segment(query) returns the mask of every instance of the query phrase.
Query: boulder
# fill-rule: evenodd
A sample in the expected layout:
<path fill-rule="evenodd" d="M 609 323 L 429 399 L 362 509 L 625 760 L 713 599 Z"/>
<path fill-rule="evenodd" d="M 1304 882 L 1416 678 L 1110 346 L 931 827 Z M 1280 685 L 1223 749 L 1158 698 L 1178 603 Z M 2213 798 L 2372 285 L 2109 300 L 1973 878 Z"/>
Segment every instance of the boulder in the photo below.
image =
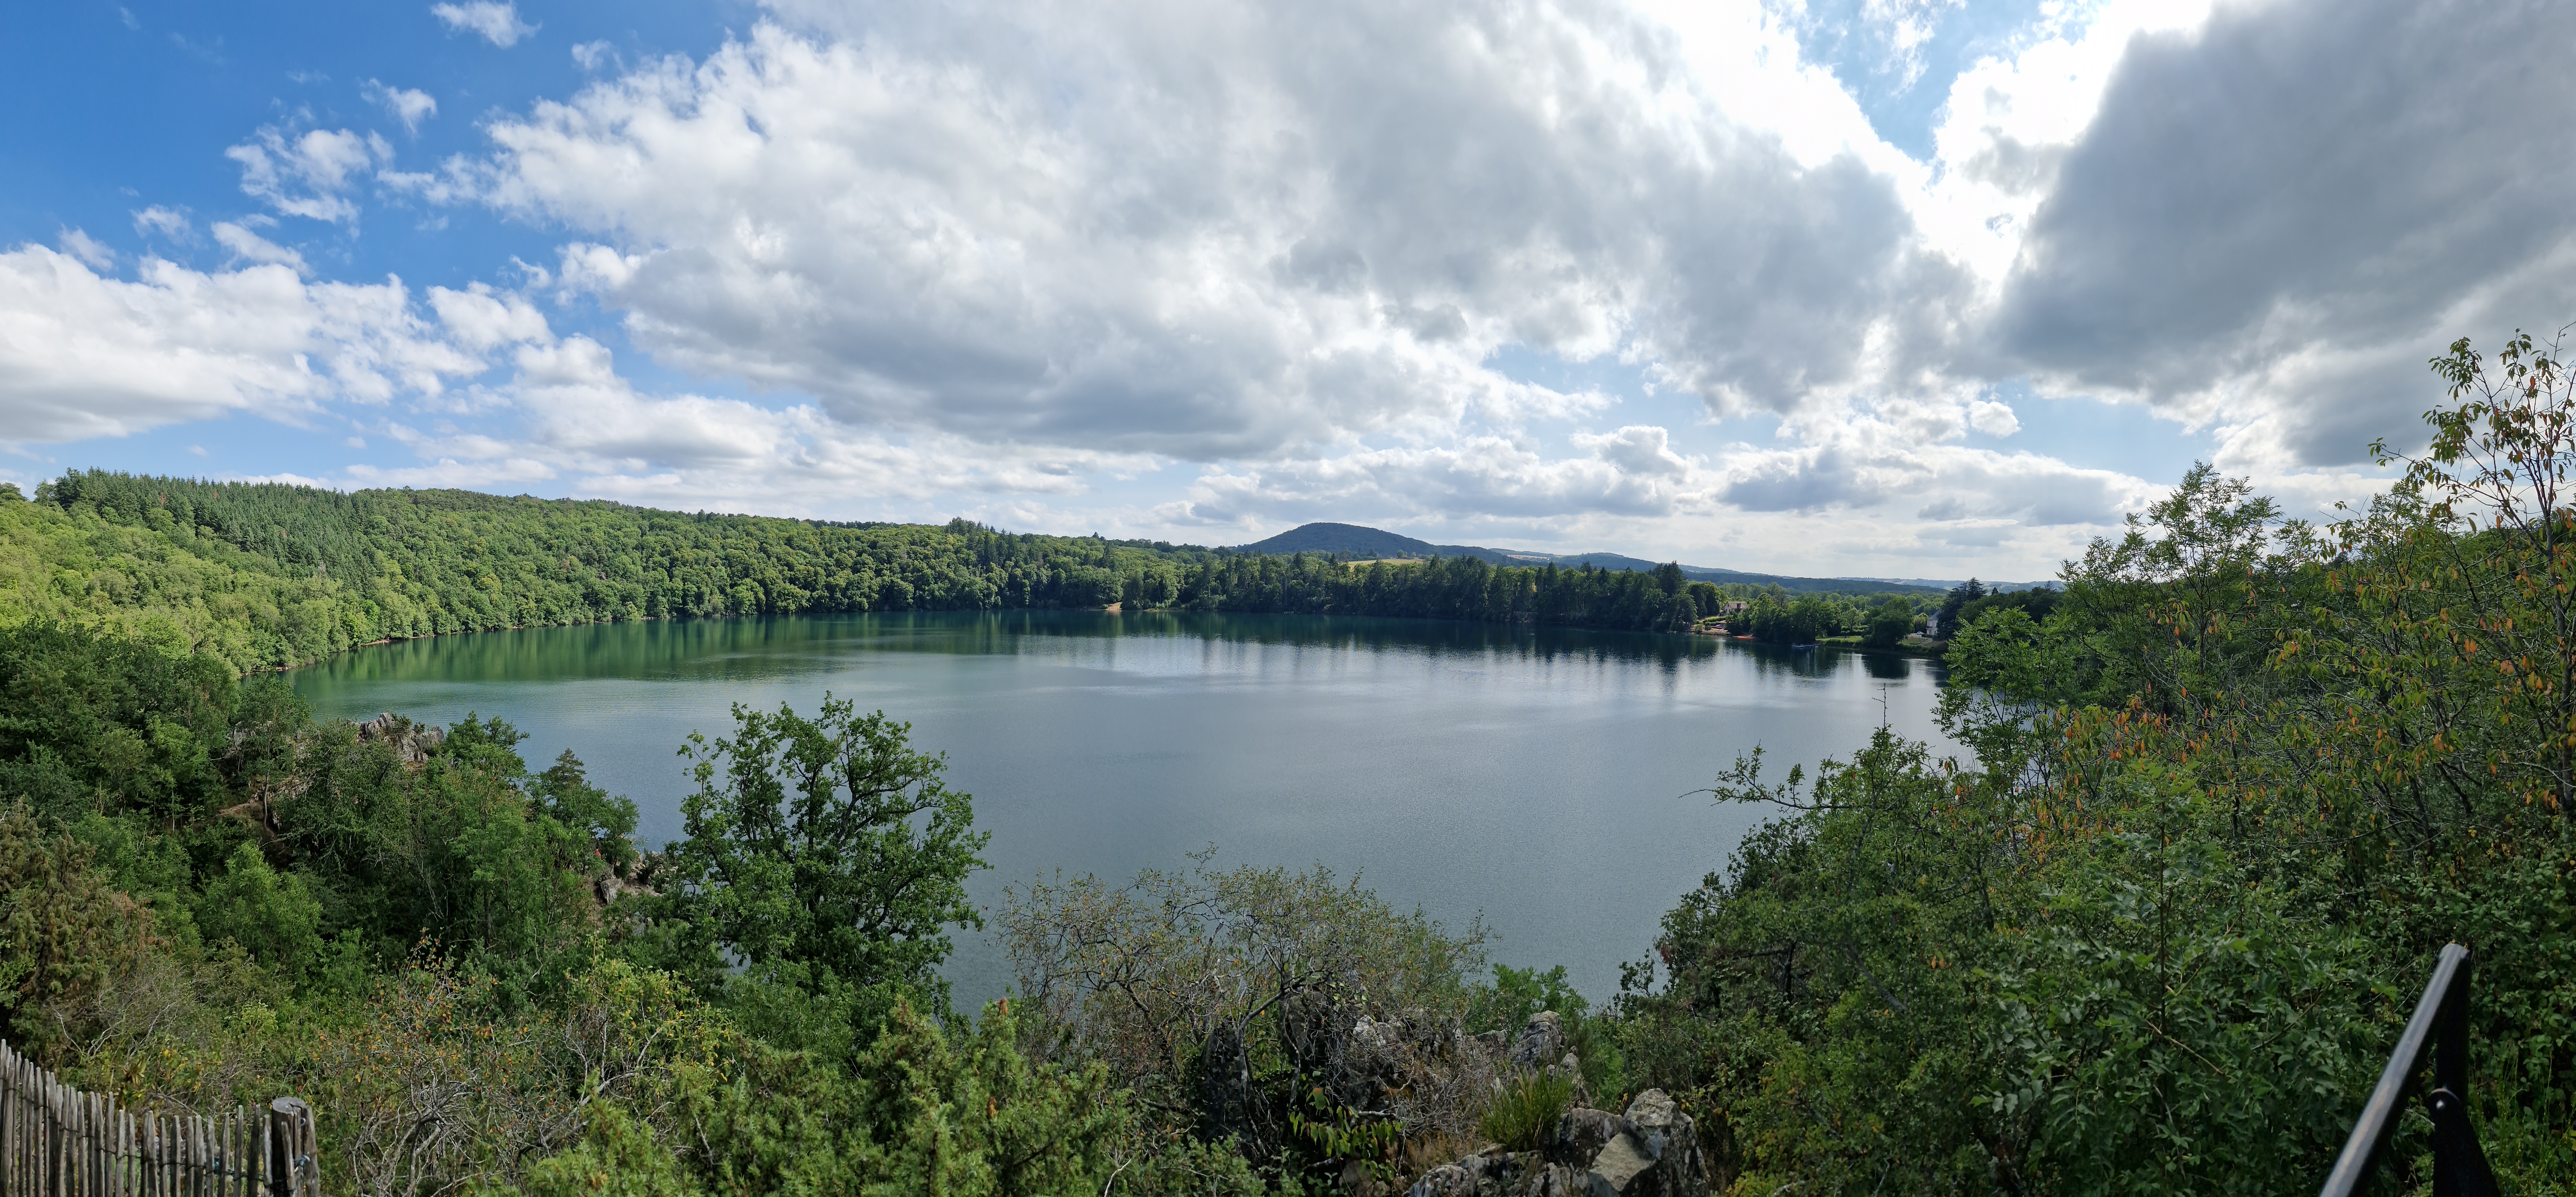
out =
<path fill-rule="evenodd" d="M 1695 1123 L 1662 1090 L 1649 1090 L 1633 1099 L 1625 1116 L 1594 1109 L 1574 1109 L 1563 1116 L 1540 1151 L 1480 1153 L 1424 1173 L 1408 1191 L 1408 1197 L 1706 1197 L 1710 1177 L 1697 1140 Z"/>
<path fill-rule="evenodd" d="M 1542 1069 L 1560 1060 L 1567 1052 L 1567 1042 L 1560 1017 L 1554 1011 L 1540 1011 L 1532 1016 L 1512 1042 L 1509 1058 L 1513 1064 L 1526 1069 Z"/>

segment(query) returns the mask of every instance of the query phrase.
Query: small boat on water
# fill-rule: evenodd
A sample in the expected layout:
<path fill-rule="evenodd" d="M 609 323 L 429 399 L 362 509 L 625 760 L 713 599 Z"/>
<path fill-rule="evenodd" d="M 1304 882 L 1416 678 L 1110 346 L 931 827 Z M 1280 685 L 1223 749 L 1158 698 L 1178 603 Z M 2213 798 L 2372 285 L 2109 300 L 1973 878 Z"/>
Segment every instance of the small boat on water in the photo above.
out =
<path fill-rule="evenodd" d="M 1812 643 L 1801 643 L 1788 646 L 1791 650 L 1810 650 L 1819 647 L 1819 644 L 1810 642 Z"/>

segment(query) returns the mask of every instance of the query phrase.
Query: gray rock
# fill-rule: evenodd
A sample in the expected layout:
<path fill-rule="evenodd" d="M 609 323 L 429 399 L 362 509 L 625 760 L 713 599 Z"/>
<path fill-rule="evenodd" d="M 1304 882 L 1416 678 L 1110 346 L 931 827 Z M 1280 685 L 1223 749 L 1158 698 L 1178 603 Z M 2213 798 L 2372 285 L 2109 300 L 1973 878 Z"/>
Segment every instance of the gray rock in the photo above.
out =
<path fill-rule="evenodd" d="M 1473 1174 L 1460 1164 L 1447 1164 L 1435 1168 L 1423 1174 L 1408 1191 L 1408 1197 L 1477 1197 Z"/>
<path fill-rule="evenodd" d="M 1475 1154 L 1421 1175 L 1407 1197 L 1706 1197 L 1711 1185 L 1693 1121 L 1661 1090 L 1649 1090 L 1632 1101 L 1625 1117 L 1594 1109 L 1574 1109 L 1563 1116 L 1539 1152 Z"/>
<path fill-rule="evenodd" d="M 1540 1011 L 1532 1016 L 1513 1042 L 1510 1052 L 1511 1063 L 1527 1069 L 1541 1069 L 1557 1061 L 1567 1053 L 1567 1043 L 1560 1017 L 1553 1011 Z"/>
<path fill-rule="evenodd" d="M 417 725 L 404 718 L 386 711 L 371 719 L 354 724 L 361 742 L 388 741 L 399 758 L 410 764 L 421 764 L 427 760 L 429 752 L 443 745 L 446 735 L 442 727 L 431 725 Z"/>

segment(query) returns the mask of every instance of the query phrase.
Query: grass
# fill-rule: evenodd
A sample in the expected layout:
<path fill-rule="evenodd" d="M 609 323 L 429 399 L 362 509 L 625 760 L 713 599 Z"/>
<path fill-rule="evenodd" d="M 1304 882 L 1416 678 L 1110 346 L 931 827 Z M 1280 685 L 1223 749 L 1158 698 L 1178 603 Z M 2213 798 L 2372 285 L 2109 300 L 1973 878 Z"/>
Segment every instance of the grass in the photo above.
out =
<path fill-rule="evenodd" d="M 1526 1073 L 1507 1083 L 1484 1113 L 1480 1128 L 1485 1136 L 1498 1145 L 1513 1151 L 1535 1151 L 1571 1105 L 1573 1088 L 1572 1078 L 1552 1071 Z"/>

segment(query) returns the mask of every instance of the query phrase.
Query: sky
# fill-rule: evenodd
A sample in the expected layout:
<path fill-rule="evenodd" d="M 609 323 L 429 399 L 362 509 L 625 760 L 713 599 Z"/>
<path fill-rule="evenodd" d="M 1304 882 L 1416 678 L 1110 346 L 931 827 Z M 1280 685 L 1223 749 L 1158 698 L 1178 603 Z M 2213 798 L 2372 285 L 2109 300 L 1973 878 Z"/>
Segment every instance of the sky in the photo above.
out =
<path fill-rule="evenodd" d="M 1812 575 L 2043 578 L 2206 460 L 2313 519 L 2386 485 L 2368 444 L 2414 445 L 2441 393 L 2424 362 L 2464 335 L 2483 345 L 2576 320 L 2575 79 L 2576 5 L 2534 2 L 1930 0 L 1106 0 L 1085 4 L 700 0 L 213 4 L 62 0 L 1 15 L 0 478 L 26 486 L 79 467 L 351 487 L 445 487 L 816 518 L 983 522 L 1007 529 L 1234 545 L 1317 519 L 1374 525 L 1434 540 Z"/>

